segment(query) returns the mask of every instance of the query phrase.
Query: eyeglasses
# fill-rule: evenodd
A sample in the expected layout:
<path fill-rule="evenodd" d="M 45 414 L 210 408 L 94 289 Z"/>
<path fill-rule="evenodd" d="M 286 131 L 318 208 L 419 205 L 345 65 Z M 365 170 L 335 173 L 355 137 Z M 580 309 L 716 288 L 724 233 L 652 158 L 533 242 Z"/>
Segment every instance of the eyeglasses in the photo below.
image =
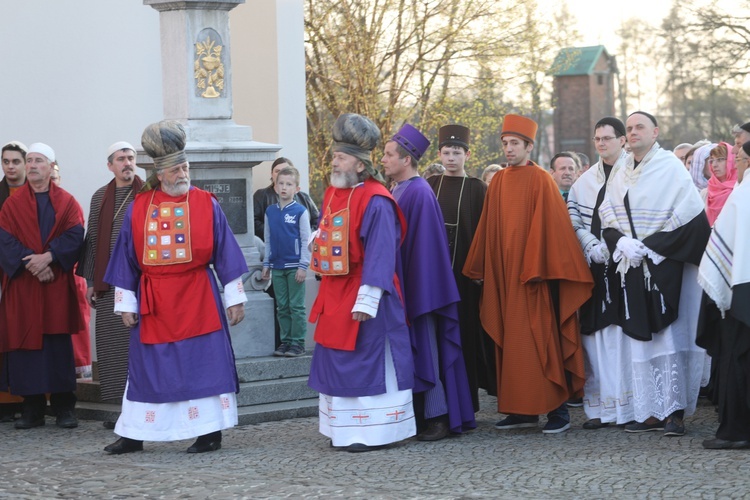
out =
<path fill-rule="evenodd" d="M 747 162 L 749 159 L 750 161 L 750 157 L 741 157 L 737 156 L 735 162 L 736 163 L 740 161 Z"/>
<path fill-rule="evenodd" d="M 709 161 L 709 163 L 716 163 L 725 162 L 726 160 L 726 158 L 710 158 Z"/>
<path fill-rule="evenodd" d="M 609 136 L 605 136 L 603 137 L 593 137 L 593 141 L 596 143 L 603 142 L 608 142 L 616 138 L 617 137 Z"/>

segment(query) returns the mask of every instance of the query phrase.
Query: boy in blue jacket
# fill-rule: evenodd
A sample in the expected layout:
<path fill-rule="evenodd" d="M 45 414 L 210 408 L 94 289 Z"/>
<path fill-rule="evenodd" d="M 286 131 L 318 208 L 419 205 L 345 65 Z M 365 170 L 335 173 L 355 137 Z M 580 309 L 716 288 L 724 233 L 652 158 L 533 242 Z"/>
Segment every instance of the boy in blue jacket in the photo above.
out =
<path fill-rule="evenodd" d="M 305 354 L 306 317 L 305 310 L 305 285 L 306 273 L 310 260 L 310 252 L 307 245 L 310 234 L 309 214 L 306 208 L 294 200 L 294 195 L 299 189 L 300 172 L 294 167 L 284 167 L 277 175 L 274 188 L 279 197 L 279 203 L 271 205 L 266 209 L 264 230 L 265 256 L 263 267 L 263 279 L 271 278 L 276 295 L 277 309 L 281 343 L 273 354 L 277 356 L 296 357 Z"/>

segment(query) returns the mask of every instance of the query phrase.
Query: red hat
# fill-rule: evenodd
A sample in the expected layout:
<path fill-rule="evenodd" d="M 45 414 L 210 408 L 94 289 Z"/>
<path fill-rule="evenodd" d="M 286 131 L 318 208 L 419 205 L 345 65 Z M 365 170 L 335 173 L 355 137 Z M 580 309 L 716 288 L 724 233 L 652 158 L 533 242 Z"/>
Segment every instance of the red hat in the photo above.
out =
<path fill-rule="evenodd" d="M 538 128 L 537 123 L 531 119 L 526 117 L 514 114 L 507 114 L 504 119 L 502 129 L 500 136 L 509 135 L 513 135 L 518 137 L 533 144 L 535 143 L 535 138 Z"/>

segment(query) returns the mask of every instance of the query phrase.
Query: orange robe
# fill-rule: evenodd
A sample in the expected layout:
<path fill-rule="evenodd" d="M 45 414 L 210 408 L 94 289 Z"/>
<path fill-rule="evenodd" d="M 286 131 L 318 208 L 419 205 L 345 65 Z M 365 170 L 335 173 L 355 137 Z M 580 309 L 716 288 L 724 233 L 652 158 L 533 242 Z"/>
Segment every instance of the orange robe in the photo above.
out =
<path fill-rule="evenodd" d="M 525 166 L 507 168 L 497 173 L 488 189 L 481 218 L 463 272 L 470 278 L 484 280 L 480 311 L 482 325 L 496 344 L 498 403 L 498 410 L 505 414 L 538 415 L 554 410 L 572 397 L 581 397 L 585 378 L 582 347 L 576 310 L 587 301 L 593 288 L 593 280 L 570 221 L 564 201 L 552 177 L 532 162 Z M 553 280 L 559 285 L 559 321 L 550 294 L 550 286 Z"/>

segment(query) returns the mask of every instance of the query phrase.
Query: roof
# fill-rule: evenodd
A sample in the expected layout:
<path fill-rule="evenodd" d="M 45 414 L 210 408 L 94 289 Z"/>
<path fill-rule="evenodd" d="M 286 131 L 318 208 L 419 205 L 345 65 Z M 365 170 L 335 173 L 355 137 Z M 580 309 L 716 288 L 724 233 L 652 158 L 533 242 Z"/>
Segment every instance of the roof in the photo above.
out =
<path fill-rule="evenodd" d="M 570 47 L 561 49 L 551 67 L 549 71 L 554 76 L 576 76 L 593 74 L 596 63 L 603 53 L 607 59 L 612 59 L 602 44 L 597 46 L 579 47 Z"/>

